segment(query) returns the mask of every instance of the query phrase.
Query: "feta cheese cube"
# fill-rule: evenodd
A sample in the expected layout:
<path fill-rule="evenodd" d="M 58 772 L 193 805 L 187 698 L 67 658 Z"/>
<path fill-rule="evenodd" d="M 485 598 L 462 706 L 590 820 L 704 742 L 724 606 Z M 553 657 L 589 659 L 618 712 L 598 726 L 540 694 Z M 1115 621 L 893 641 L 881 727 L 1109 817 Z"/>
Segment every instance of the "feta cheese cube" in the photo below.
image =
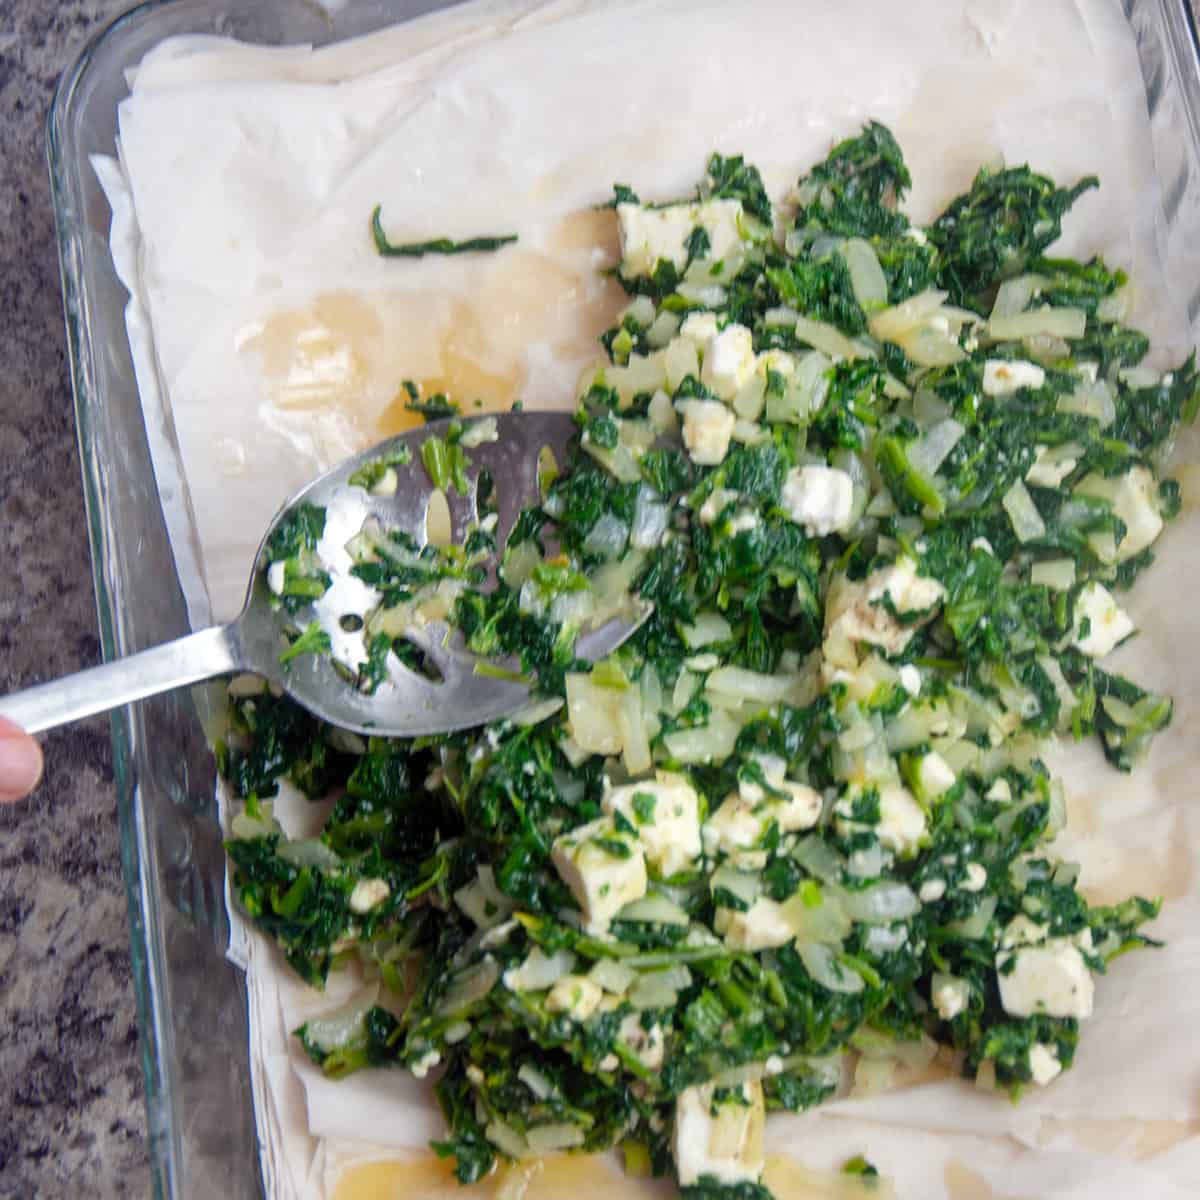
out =
<path fill-rule="evenodd" d="M 357 883 L 351 893 L 348 904 L 351 911 L 357 914 L 365 914 L 384 902 L 390 894 L 390 888 L 387 882 L 380 878 L 371 878 L 361 880 Z"/>
<path fill-rule="evenodd" d="M 734 949 L 753 952 L 783 946 L 793 939 L 796 933 L 786 918 L 786 910 L 783 905 L 767 897 L 758 897 L 747 911 L 718 908 L 717 913 L 725 943 Z"/>
<path fill-rule="evenodd" d="M 842 574 L 835 575 L 827 595 L 823 654 L 832 665 L 853 669 L 858 663 L 853 643 L 864 642 L 880 647 L 888 656 L 902 653 L 920 625 L 932 620 L 945 595 L 945 590 L 937 580 L 917 575 L 914 561 L 905 555 L 889 566 L 876 570 L 863 581 L 852 582 Z M 902 624 L 882 604 L 886 595 L 896 613 L 908 616 L 919 615 L 917 620 Z"/>
<path fill-rule="evenodd" d="M 667 878 L 688 869 L 702 853 L 698 795 L 683 777 L 660 773 L 656 781 L 637 782 L 609 790 L 602 799 L 602 810 L 609 814 L 618 813 L 635 828 L 646 860 L 661 877 Z"/>
<path fill-rule="evenodd" d="M 990 359 L 985 362 L 983 377 L 983 390 L 986 395 L 996 397 L 1009 395 L 1023 388 L 1039 389 L 1045 383 L 1045 372 L 1043 368 L 1031 362 L 1020 360 L 1011 361 Z"/>
<path fill-rule="evenodd" d="M 631 1013 L 624 1018 L 617 1033 L 617 1040 L 632 1053 L 647 1070 L 656 1071 L 662 1067 L 665 1055 L 665 1039 L 662 1027 L 657 1023 L 653 1023 L 647 1028 L 643 1026 L 641 1014 Z"/>
<path fill-rule="evenodd" d="M 761 1085 L 757 1083 L 742 1084 L 742 1094 L 720 1105 L 716 1117 L 711 1113 L 716 1086 L 709 1083 L 686 1088 L 677 1098 L 672 1143 L 672 1149 L 680 1186 L 694 1186 L 705 1176 L 711 1176 L 720 1184 L 730 1186 L 759 1180 L 765 1164 L 763 1141 L 765 1111 Z"/>
<path fill-rule="evenodd" d="M 1062 1063 L 1058 1057 L 1056 1047 L 1040 1042 L 1035 1044 L 1030 1048 L 1029 1061 L 1030 1070 L 1034 1082 L 1039 1086 L 1046 1086 L 1062 1072 Z"/>
<path fill-rule="evenodd" d="M 819 819 L 823 805 L 821 794 L 804 784 L 788 780 L 784 776 L 786 765 L 783 760 L 772 756 L 761 756 L 758 761 L 772 793 L 750 780 L 739 780 L 739 791 L 728 796 L 704 824 L 702 835 L 706 851 L 711 855 L 721 853 L 732 855 L 752 848 L 763 837 L 772 821 L 785 834 L 812 828 Z"/>
<path fill-rule="evenodd" d="M 970 987 L 966 980 L 952 975 L 941 973 L 934 973 L 931 982 L 931 999 L 934 1007 L 940 1017 L 945 1021 L 951 1021 L 968 1007 L 970 995 Z"/>
<path fill-rule="evenodd" d="M 917 777 L 920 788 L 928 798 L 932 799 L 941 796 L 955 785 L 957 777 L 953 770 L 941 755 L 935 752 L 930 752 L 921 757 L 917 769 Z"/>
<path fill-rule="evenodd" d="M 564 1014 L 576 1021 L 584 1021 L 594 1013 L 603 996 L 603 989 L 594 981 L 585 976 L 568 974 L 557 981 L 550 990 L 546 998 L 547 1011 Z"/>
<path fill-rule="evenodd" d="M 702 367 L 702 383 L 724 401 L 732 401 L 741 389 L 755 373 L 756 362 L 751 331 L 742 325 L 731 324 L 717 334 L 706 347 Z"/>
<path fill-rule="evenodd" d="M 1126 527 L 1126 532 L 1118 545 L 1110 532 L 1093 534 L 1088 543 L 1103 561 L 1110 564 L 1123 561 L 1136 555 L 1153 543 L 1163 528 L 1163 521 L 1157 506 L 1157 488 L 1153 474 L 1140 464 L 1121 477 L 1113 479 L 1094 474 L 1087 475 L 1074 489 L 1076 494 L 1104 499 L 1110 503 L 1113 511 Z"/>
<path fill-rule="evenodd" d="M 1024 1017 L 1041 1013 L 1055 1017 L 1083 1019 L 1089 1017 L 1093 1011 L 1094 979 L 1076 940 L 1068 937 L 1046 937 L 1047 928 L 1019 915 L 1006 928 L 995 960 L 1002 1006 L 1010 1015 Z"/>
<path fill-rule="evenodd" d="M 901 857 L 906 857 L 916 852 L 927 832 L 927 818 L 924 810 L 908 790 L 900 785 L 884 785 L 880 790 L 880 820 L 876 833 L 881 843 Z"/>
<path fill-rule="evenodd" d="M 675 204 L 652 208 L 632 203 L 618 204 L 617 211 L 622 260 L 619 272 L 627 279 L 652 275 L 659 261 L 668 261 L 681 273 L 687 265 L 688 255 L 687 240 L 695 228 L 703 228 L 709 239 L 709 248 L 703 257 L 712 261 L 722 261 L 739 249 L 741 243 L 740 224 L 742 205 L 738 200 L 719 199 L 696 203 Z"/>
<path fill-rule="evenodd" d="M 946 881 L 940 878 L 931 878 L 921 884 L 918 894 L 919 898 L 923 904 L 934 903 L 940 900 L 945 896 L 947 888 Z"/>
<path fill-rule="evenodd" d="M 788 471 L 781 496 L 781 504 L 792 520 L 803 527 L 810 536 L 823 537 L 835 532 L 841 532 L 849 527 L 853 503 L 853 482 L 849 474 L 839 469 L 817 465 L 808 465 Z"/>
<path fill-rule="evenodd" d="M 736 422 L 735 414 L 718 401 L 699 399 L 689 399 L 676 406 L 683 419 L 683 442 L 693 461 L 699 465 L 711 466 L 720 464 L 726 457 Z"/>
<path fill-rule="evenodd" d="M 1080 592 L 1075 601 L 1072 643 L 1083 653 L 1095 658 L 1104 657 L 1121 641 L 1134 631 L 1133 622 L 1104 586 L 1096 582 L 1089 582 Z"/>
<path fill-rule="evenodd" d="M 645 894 L 648 882 L 644 852 L 636 838 L 618 832 L 611 817 L 602 817 L 557 838 L 552 847 L 552 861 L 582 910 L 585 930 L 591 935 L 600 935 L 606 932 L 613 918 L 620 909 Z M 622 846 L 627 853 L 613 851 L 615 846 Z"/>
<path fill-rule="evenodd" d="M 736 793 L 731 793 L 705 822 L 702 831 L 703 842 L 707 853 L 714 856 L 718 853 L 731 854 L 751 848 L 759 841 L 766 829 L 767 821 L 763 816 L 755 811 L 755 806 L 746 803 Z"/>

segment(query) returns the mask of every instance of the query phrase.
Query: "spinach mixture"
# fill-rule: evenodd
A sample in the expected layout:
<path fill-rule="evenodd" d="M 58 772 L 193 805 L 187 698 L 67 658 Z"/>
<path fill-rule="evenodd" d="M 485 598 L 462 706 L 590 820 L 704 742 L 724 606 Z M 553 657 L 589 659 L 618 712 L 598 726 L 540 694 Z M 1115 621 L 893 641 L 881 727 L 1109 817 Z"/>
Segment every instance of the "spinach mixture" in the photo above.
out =
<path fill-rule="evenodd" d="M 415 610 L 445 615 L 481 657 L 518 660 L 536 697 L 518 717 L 467 733 L 405 741 L 361 738 L 322 724 L 281 696 L 234 687 L 221 770 L 243 804 L 228 845 L 234 891 L 244 910 L 313 987 L 350 962 L 373 982 L 363 999 L 295 1031 L 308 1054 L 332 1077 L 371 1067 L 433 1072 L 459 1180 L 477 1181 L 500 1160 L 620 1146 L 630 1172 L 672 1175 L 687 1198 L 761 1198 L 765 1114 L 816 1106 L 854 1075 L 862 1085 L 948 1049 L 963 1071 L 1017 1095 L 1070 1067 L 1099 975 L 1118 954 L 1155 943 L 1138 930 L 1158 912 L 1151 898 L 1097 908 L 1079 894 L 1076 867 L 1045 848 L 1065 822 L 1064 788 L 1041 760 L 1054 737 L 1097 738 L 1113 768 L 1131 770 L 1172 715 L 1172 701 L 1100 665 L 1134 627 L 1117 598 L 1151 562 L 1154 540 L 1180 507 L 1179 487 L 1159 472 L 1178 424 L 1193 419 L 1200 395 L 1193 358 L 1164 376 L 1142 367 L 1148 339 L 1123 323 L 1125 276 L 1102 262 L 1050 257 L 1063 217 L 1095 178 L 1064 189 L 1025 166 L 987 170 L 928 227 L 913 226 L 899 206 L 911 179 L 893 135 L 873 122 L 815 166 L 775 208 L 752 164 L 714 154 L 694 198 L 653 206 L 616 187 L 627 309 L 601 340 L 609 360 L 579 387 L 577 446 L 497 548 L 492 481 L 480 488 L 478 523 L 462 546 L 422 546 L 402 533 L 367 529 L 352 543 L 356 574 L 379 590 L 356 685 L 380 687 L 391 656 L 422 669 L 403 633 Z M 314 556 L 324 514 L 301 509 L 271 548 L 279 601 L 298 613 L 329 584 Z M 425 471 L 440 488 L 463 487 L 479 423 L 451 420 L 418 461 L 380 462 L 360 483 L 385 487 L 389 470 Z M 575 636 L 634 594 L 654 613 L 616 654 L 592 665 L 575 658 Z M 336 796 L 319 839 L 288 840 L 271 811 L 281 778 L 315 799 Z M 453 407 L 409 389 L 424 413 L 444 418 Z M 291 653 L 322 649 L 311 625 Z M 480 586 L 498 559 L 496 587 Z"/>

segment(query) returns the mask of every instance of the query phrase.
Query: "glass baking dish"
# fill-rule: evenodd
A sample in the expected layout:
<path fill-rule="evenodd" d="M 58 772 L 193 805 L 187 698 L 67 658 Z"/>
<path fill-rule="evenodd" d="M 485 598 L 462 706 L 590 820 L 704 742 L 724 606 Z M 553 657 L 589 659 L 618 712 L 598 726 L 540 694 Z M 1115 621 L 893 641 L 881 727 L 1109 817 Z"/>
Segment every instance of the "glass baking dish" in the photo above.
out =
<path fill-rule="evenodd" d="M 169 412 L 146 416 L 138 396 L 123 318 L 127 295 L 113 267 L 108 242 L 110 211 L 89 161 L 94 154 L 114 154 L 117 105 L 127 91 L 125 73 L 158 41 L 178 33 L 217 33 L 263 44 L 326 43 L 366 33 L 450 5 L 424 0 L 386 0 L 322 6 L 312 0 L 172 0 L 134 8 L 93 42 L 59 84 L 49 119 L 49 151 L 65 313 L 103 653 L 108 660 L 188 632 L 188 615 L 167 533 L 168 521 L 191 520 L 176 494 L 163 497 L 151 453 L 181 472 Z M 166 1198 L 262 1195 L 253 1109 L 244 978 L 224 957 L 230 931 L 224 904 L 224 862 L 214 796 L 215 765 L 204 730 L 205 693 L 178 692 L 123 711 L 113 717 L 114 757 L 147 1105 L 148 1136 L 154 1192 Z M 1194 12 L 1189 0 L 1121 0 L 1135 34 L 1164 202 L 1163 252 L 1182 291 L 1194 337 L 1200 324 L 1200 67 Z"/>

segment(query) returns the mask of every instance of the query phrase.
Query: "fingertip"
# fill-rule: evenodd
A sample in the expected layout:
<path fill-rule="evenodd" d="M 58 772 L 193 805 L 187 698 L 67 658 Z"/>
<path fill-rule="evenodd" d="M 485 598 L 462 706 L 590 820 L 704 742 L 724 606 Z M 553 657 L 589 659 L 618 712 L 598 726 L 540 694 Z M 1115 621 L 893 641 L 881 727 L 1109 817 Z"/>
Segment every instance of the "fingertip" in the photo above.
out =
<path fill-rule="evenodd" d="M 12 722 L 0 717 L 0 803 L 9 803 L 17 801 L 28 795 L 40 782 L 44 767 L 43 755 L 38 742 Z"/>

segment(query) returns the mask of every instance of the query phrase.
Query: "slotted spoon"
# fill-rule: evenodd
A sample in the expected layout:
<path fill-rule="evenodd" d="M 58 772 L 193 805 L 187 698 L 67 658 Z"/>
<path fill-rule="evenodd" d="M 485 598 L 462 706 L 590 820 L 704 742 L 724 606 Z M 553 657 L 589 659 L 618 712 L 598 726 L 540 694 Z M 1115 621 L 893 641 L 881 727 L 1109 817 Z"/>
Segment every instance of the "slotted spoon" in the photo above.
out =
<path fill-rule="evenodd" d="M 0 698 L 0 714 L 33 733 L 190 684 L 225 675 L 252 672 L 283 691 L 320 718 L 354 732 L 407 737 L 461 730 L 506 716 L 526 705 L 531 695 L 525 682 L 476 671 L 479 660 L 461 647 L 461 638 L 439 622 L 405 630 L 405 638 L 417 645 L 442 678 L 434 681 L 389 657 L 388 679 L 371 695 L 359 689 L 334 667 L 334 658 L 355 665 L 366 657 L 362 631 L 341 617 L 360 615 L 372 603 L 373 591 L 350 573 L 352 561 L 345 545 L 374 516 L 384 529 L 401 529 L 423 542 L 432 485 L 421 461 L 421 447 L 427 438 L 444 435 L 450 420 L 440 420 L 394 438 L 341 463 L 302 490 L 279 511 L 259 546 L 242 614 L 232 621 L 76 674 Z M 447 493 L 455 542 L 477 518 L 476 493 L 480 473 L 486 469 L 494 480 L 498 513 L 495 540 L 501 549 L 519 513 L 538 497 L 539 458 L 546 450 L 561 464 L 576 426 L 569 414 L 513 412 L 495 416 L 498 438 L 470 448 L 467 497 Z M 325 508 L 327 521 L 317 551 L 333 582 L 322 598 L 292 617 L 275 604 L 267 579 L 266 546 L 285 515 L 303 502 Z M 640 604 L 579 636 L 575 653 L 590 662 L 614 651 L 647 618 L 650 609 Z M 396 468 L 396 489 L 393 495 L 376 495 L 348 481 L 362 467 L 394 455 L 404 445 L 412 452 L 411 464 Z M 330 633 L 331 655 L 306 655 L 281 666 L 288 632 L 315 619 Z"/>

